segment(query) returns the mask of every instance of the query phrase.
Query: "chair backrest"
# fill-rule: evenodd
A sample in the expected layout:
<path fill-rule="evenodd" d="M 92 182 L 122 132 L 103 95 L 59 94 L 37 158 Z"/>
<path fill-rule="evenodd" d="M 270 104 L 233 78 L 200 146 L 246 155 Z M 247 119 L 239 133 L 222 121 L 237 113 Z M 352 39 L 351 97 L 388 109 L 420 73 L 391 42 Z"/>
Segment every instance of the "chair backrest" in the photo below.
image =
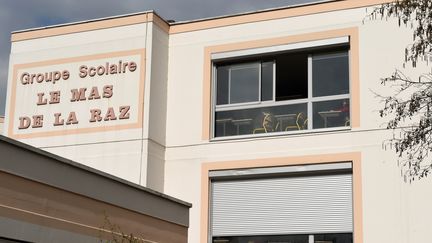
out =
<path fill-rule="evenodd" d="M 279 124 L 276 121 L 276 119 L 271 113 L 267 112 L 263 112 L 264 116 L 263 119 L 262 126 L 267 134 L 267 132 L 273 132 L 277 130 Z"/>
<path fill-rule="evenodd" d="M 296 124 L 299 130 L 303 130 L 307 128 L 307 124 L 308 120 L 305 116 L 306 115 L 302 112 L 301 112 L 297 114 Z"/>

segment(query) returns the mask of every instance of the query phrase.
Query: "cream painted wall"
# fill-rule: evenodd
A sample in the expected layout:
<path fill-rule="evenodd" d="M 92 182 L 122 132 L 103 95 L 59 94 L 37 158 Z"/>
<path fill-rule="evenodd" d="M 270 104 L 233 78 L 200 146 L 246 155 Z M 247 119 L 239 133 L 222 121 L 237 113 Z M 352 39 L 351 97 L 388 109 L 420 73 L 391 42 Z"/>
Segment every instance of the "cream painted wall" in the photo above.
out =
<path fill-rule="evenodd" d="M 168 59 L 168 34 L 152 23 L 138 24 L 113 28 L 31 40 L 16 42 L 12 43 L 11 65 L 36 61 L 95 54 L 110 52 L 146 48 L 145 59 L 144 108 L 142 128 L 110 131 L 61 136 L 39 137 L 30 139 L 21 139 L 25 142 L 59 155 L 114 175 L 132 182 L 146 186 L 156 190 L 163 191 L 164 175 L 164 165 L 166 114 Z M 132 93 L 123 92 L 118 94 L 126 99 L 132 96 Z"/>
<path fill-rule="evenodd" d="M 59 136 L 39 137 L 19 140 L 75 161 L 138 184 L 147 185 L 148 142 L 149 106 L 150 99 L 151 61 L 152 56 L 151 52 L 146 52 L 145 65 L 144 101 L 129 104 L 138 112 L 139 103 L 143 103 L 144 110 L 142 128 L 86 133 Z M 12 43 L 9 73 L 9 82 L 11 82 L 13 65 L 17 64 L 57 59 L 83 56 L 139 49 L 152 50 L 151 43 L 152 37 L 151 23 L 144 23 L 111 28 L 27 40 Z M 127 94 L 119 92 L 124 87 L 118 86 L 114 90 L 114 95 L 126 102 L 131 102 L 134 93 Z M 6 114 L 9 114 L 12 85 L 8 85 L 7 107 Z M 88 112 L 88 110 L 77 110 L 76 112 Z M 132 91 L 138 93 L 139 87 Z M 35 103 L 37 99 L 28 99 Z M 6 120 L 5 128 L 10 121 Z M 135 76 L 132 81 L 138 81 Z M 90 82 L 86 87 L 91 88 Z M 159 172 L 162 178 L 163 173 Z M 103 57 L 100 61 L 104 61 Z"/>
<path fill-rule="evenodd" d="M 165 145 L 166 135 L 166 121 L 167 113 L 166 108 L 167 104 L 168 62 L 168 51 L 169 37 L 167 33 L 162 30 L 156 25 L 150 25 L 149 30 L 153 33 L 149 45 L 153 47 L 148 51 L 151 56 L 151 70 L 150 77 L 151 75 L 150 99 L 150 110 L 151 116 L 149 116 L 149 138 L 162 145 Z"/>
<path fill-rule="evenodd" d="M 167 33 L 162 30 L 156 25 L 150 25 L 149 29 L 152 33 L 152 37 L 149 41 L 149 44 L 152 48 L 148 51 L 151 56 L 150 84 L 148 125 L 149 129 L 148 136 L 148 144 L 146 156 L 147 162 L 147 181 L 140 184 L 145 184 L 151 188 L 162 192 L 164 187 L 165 145 L 166 141 L 167 99 L 168 55 L 168 45 L 169 37 Z"/>
<path fill-rule="evenodd" d="M 146 155 L 142 155 L 141 147 L 147 147 L 147 143 L 143 142 L 143 140 L 135 140 L 131 141 L 118 141 L 105 143 L 79 144 L 68 146 L 48 147 L 43 149 L 47 151 L 97 169 L 140 185 L 140 181 L 146 181 L 146 166 L 141 166 L 144 164 L 143 159 L 146 159 Z"/>
<path fill-rule="evenodd" d="M 408 184 L 403 182 L 394 152 L 383 150 L 383 140 L 392 136 L 391 131 L 385 130 L 383 125 L 385 121 L 378 116 L 378 110 L 381 105 L 373 92 L 388 94 L 388 88 L 381 86 L 380 79 L 402 65 L 405 46 L 411 41 L 411 34 L 403 27 L 399 28 L 395 21 L 365 20 L 366 10 L 362 8 L 334 12 L 230 26 L 170 35 L 169 58 L 167 124 L 167 135 L 165 159 L 165 193 L 193 203 L 190 218 L 189 243 L 199 243 L 201 229 L 201 165 L 205 162 L 243 160 L 253 159 L 315 155 L 334 153 L 360 152 L 362 156 L 363 226 L 363 241 L 368 243 L 379 242 L 428 242 L 429 238 L 431 211 L 425 209 L 427 205 L 432 203 L 432 197 L 427 193 L 432 185 L 432 181 L 427 179 L 418 183 Z M 201 140 L 203 73 L 204 48 L 208 46 L 330 30 L 352 27 L 359 27 L 360 51 L 360 127 L 347 131 L 324 132 L 256 138 L 209 141 Z"/>
<path fill-rule="evenodd" d="M 9 84 L 12 79 L 11 75 L 13 72 L 13 65 L 17 64 L 81 56 L 145 48 L 146 46 L 146 24 L 136 24 L 138 25 L 120 27 L 84 32 L 73 34 L 34 39 L 12 43 L 11 50 L 11 57 L 9 71 Z M 143 135 L 140 128 L 135 130 L 125 130 L 102 133 L 97 136 L 93 134 L 84 134 L 56 137 L 39 137 L 35 139 L 26 139 L 25 142 L 38 147 L 46 147 L 64 145 L 71 145 L 79 143 L 92 143 L 130 139 L 139 139 Z M 9 114 L 10 102 L 10 90 L 12 85 L 8 85 L 8 90 L 6 110 L 6 114 Z M 5 125 L 7 128 L 9 120 L 6 119 Z M 146 70 L 151 66 L 146 62 Z M 132 38 L 130 33 L 135 33 Z M 31 52 L 29 48 L 33 49 Z"/>

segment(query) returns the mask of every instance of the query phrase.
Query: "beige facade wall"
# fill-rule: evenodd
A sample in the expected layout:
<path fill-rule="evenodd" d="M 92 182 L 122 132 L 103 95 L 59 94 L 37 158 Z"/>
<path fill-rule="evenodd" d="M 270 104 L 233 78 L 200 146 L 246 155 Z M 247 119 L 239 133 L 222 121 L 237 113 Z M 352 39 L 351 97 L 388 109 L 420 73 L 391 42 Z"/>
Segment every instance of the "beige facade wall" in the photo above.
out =
<path fill-rule="evenodd" d="M 141 138 L 146 133 L 145 128 L 138 128 L 119 131 L 115 130 L 101 133 L 79 133 L 63 136 L 47 136 L 24 139 L 25 142 L 61 156 L 77 161 L 123 178 L 127 178 L 135 183 L 139 183 L 141 177 L 146 174 L 141 172 L 142 164 L 147 162 L 142 160 L 142 145 Z M 72 35 L 61 35 L 12 43 L 9 76 L 9 80 L 13 79 L 13 66 L 17 64 L 73 57 L 112 52 L 146 48 L 146 34 L 147 24 L 137 24 L 135 25 L 76 33 Z M 11 113 L 11 84 L 8 91 L 7 107 L 6 114 Z M 87 113 L 90 108 L 86 107 L 75 112 Z M 9 127 L 10 119 L 5 122 L 5 127 Z M 136 110 L 139 104 L 134 104 Z M 38 101 L 35 96 L 33 102 Z M 91 88 L 90 84 L 85 86 Z M 9 130 L 5 133 L 9 135 Z M 147 63 L 143 63 L 147 67 Z"/>
<path fill-rule="evenodd" d="M 136 16 L 78 24 L 74 29 L 69 26 L 53 28 L 46 34 L 42 29 L 43 37 L 32 37 L 32 32 L 14 34 L 12 39 L 17 41 L 12 42 L 9 76 L 9 84 L 15 80 L 16 85 L 9 85 L 6 113 L 16 116 L 5 121 L 5 134 L 37 147 L 95 168 L 135 183 L 161 190 L 163 186 L 163 171 L 164 167 L 163 154 L 164 150 L 159 144 L 164 144 L 165 136 L 165 121 L 166 82 L 168 59 L 168 33 L 153 22 L 155 18 L 151 13 L 143 13 Z M 108 62 L 112 64 L 120 61 L 137 63 L 136 72 L 128 71 L 122 74 L 78 78 L 81 64 L 97 67 Z M 57 70 L 54 68 L 69 70 L 71 77 L 67 80 L 61 80 L 54 84 L 44 82 L 33 84 L 36 88 L 20 84 L 20 76 L 23 72 L 34 73 L 41 73 Z M 70 102 L 72 89 L 87 88 L 86 99 L 90 94 L 92 87 L 97 86 L 101 97 L 103 93 L 103 85 L 113 84 L 113 95 L 107 102 L 104 98 L 74 102 Z M 61 89 L 61 104 L 36 105 L 39 98 L 36 93 L 56 90 Z M 44 127 L 38 128 L 19 129 L 21 116 L 30 116 L 44 113 Z M 60 111 L 66 121 L 70 110 L 75 112 L 79 123 L 68 126 L 52 126 L 56 119 L 53 114 Z M 89 122 L 93 108 L 101 109 L 102 122 Z M 120 119 L 121 106 L 131 106 L 128 119 Z M 116 119 L 105 121 L 105 115 L 110 106 L 114 108 Z M 24 94 L 31 97 L 28 102 L 21 102 L 19 97 Z M 19 39 L 24 35 L 24 40 Z"/>
<path fill-rule="evenodd" d="M 158 26 L 156 25 L 150 25 L 152 35 L 151 44 L 151 67 L 150 79 L 151 81 L 149 106 L 148 125 L 149 129 L 148 134 L 148 148 L 146 156 L 147 164 L 147 178 L 146 185 L 158 191 L 163 191 L 164 183 L 165 145 L 166 141 L 167 99 L 167 87 L 168 65 L 168 46 L 169 38 L 168 33 Z"/>
<path fill-rule="evenodd" d="M 432 183 L 430 180 L 409 184 L 403 182 L 394 152 L 383 148 L 384 139 L 392 137 L 392 133 L 384 129 L 384 120 L 379 117 L 378 110 L 382 105 L 373 92 L 389 94 L 388 87 L 380 86 L 380 78 L 390 74 L 396 68 L 401 68 L 404 56 L 404 48 L 411 40 L 410 32 L 393 21 L 368 20 L 365 15 L 372 9 L 359 8 L 346 10 L 234 25 L 175 34 L 170 35 L 170 53 L 169 58 L 167 140 L 165 172 L 165 193 L 192 202 L 189 242 L 193 243 L 204 242 L 207 234 L 207 214 L 204 190 L 208 179 L 202 173 L 202 169 L 208 162 L 228 162 L 217 168 L 236 168 L 236 161 L 242 161 L 245 168 L 250 160 L 250 167 L 269 166 L 265 163 L 252 163 L 255 159 L 268 160 L 278 158 L 281 164 L 295 164 L 296 158 L 302 163 L 302 158 L 310 156 L 326 157 L 348 153 L 360 153 L 361 175 L 361 182 L 355 182 L 354 187 L 361 187 L 362 196 L 361 203 L 356 205 L 354 209 L 362 212 L 354 216 L 355 232 L 355 242 L 423 242 L 428 240 L 428 220 L 432 215 L 424 210 L 424 205 L 432 202 L 432 197 L 423 194 Z M 351 86 L 351 95 L 358 95 L 359 99 L 358 111 L 359 119 L 358 125 L 350 130 L 327 132 L 312 132 L 303 134 L 227 140 L 220 139 L 212 141 L 203 138 L 203 122 L 206 118 L 202 111 L 206 109 L 203 95 L 205 72 L 201 67 L 205 66 L 205 49 L 209 47 L 242 43 L 266 42 L 267 40 L 325 32 L 353 28 L 358 32 L 358 47 L 359 53 L 357 65 L 359 82 L 357 87 Z M 322 162 L 336 162 L 340 160 L 330 159 Z M 188 119 L 178 119 L 186 115 Z"/>

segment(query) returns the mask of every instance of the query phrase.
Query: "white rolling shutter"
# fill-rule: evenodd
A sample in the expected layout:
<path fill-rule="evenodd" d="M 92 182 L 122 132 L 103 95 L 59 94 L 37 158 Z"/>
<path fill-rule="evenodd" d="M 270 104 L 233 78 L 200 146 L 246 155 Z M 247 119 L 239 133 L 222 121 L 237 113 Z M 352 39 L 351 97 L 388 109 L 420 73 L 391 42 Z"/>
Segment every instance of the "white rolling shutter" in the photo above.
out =
<path fill-rule="evenodd" d="M 218 181 L 212 181 L 211 230 L 212 236 L 273 235 L 353 232 L 352 220 L 352 174 L 331 174 L 330 175 L 272 178 Z"/>

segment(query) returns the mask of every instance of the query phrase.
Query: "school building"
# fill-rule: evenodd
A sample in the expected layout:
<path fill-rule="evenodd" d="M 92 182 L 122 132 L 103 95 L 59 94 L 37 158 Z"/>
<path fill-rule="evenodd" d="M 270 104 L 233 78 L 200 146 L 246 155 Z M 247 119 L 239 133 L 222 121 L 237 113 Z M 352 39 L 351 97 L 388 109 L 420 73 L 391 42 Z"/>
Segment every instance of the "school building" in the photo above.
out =
<path fill-rule="evenodd" d="M 3 135 L 126 180 L 191 203 L 188 243 L 280 242 L 321 243 L 428 242 L 432 212 L 426 208 L 432 203 L 430 192 L 432 182 L 427 179 L 410 184 L 403 181 L 394 151 L 383 149 L 383 141 L 393 136 L 377 113 L 382 104 L 376 93 L 385 95 L 393 92 L 387 87 L 383 87 L 380 80 L 402 66 L 405 47 L 413 41 L 410 28 L 400 27 L 396 19 L 378 20 L 368 17 L 372 10 L 388 0 L 334 0 L 205 19 L 180 22 L 168 22 L 152 11 L 12 32 L 6 114 Z M 428 70 L 419 66 L 416 70 L 406 69 L 407 75 Z"/>

